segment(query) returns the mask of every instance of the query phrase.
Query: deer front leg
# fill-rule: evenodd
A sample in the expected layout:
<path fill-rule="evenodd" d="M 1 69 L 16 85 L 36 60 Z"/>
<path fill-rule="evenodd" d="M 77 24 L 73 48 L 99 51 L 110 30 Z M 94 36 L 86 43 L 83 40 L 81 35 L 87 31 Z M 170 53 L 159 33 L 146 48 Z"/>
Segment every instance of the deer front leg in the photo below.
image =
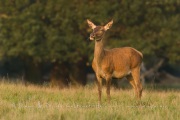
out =
<path fill-rule="evenodd" d="M 110 93 L 111 82 L 112 78 L 111 75 L 105 74 L 106 84 L 106 90 L 108 103 L 110 103 L 110 98 L 111 100 Z"/>
<path fill-rule="evenodd" d="M 102 88 L 102 78 L 100 76 L 96 75 L 97 77 L 97 83 L 98 89 L 99 101 L 99 106 L 101 104 L 101 100 Z"/>
<path fill-rule="evenodd" d="M 106 90 L 107 95 L 108 103 L 110 103 L 110 89 L 111 83 L 111 79 L 107 79 L 106 84 L 107 89 Z"/>

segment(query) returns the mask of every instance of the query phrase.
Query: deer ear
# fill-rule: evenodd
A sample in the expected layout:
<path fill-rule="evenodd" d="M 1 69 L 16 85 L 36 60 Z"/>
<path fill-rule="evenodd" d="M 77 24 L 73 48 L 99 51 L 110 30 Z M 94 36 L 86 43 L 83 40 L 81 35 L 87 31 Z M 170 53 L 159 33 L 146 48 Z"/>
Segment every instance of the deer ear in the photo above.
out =
<path fill-rule="evenodd" d="M 105 31 L 106 30 L 110 29 L 111 25 L 112 27 L 113 21 L 112 19 L 111 21 L 104 26 Z"/>
<path fill-rule="evenodd" d="M 90 28 L 93 29 L 97 26 L 89 20 L 87 18 L 87 22 Z"/>

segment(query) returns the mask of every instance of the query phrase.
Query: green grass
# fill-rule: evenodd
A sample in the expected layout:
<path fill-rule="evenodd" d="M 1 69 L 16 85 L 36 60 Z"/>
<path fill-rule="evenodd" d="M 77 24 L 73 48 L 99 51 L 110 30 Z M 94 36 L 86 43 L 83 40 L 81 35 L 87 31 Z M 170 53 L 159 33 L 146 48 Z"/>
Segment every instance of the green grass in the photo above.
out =
<path fill-rule="evenodd" d="M 107 104 L 105 90 L 103 88 L 102 105 L 98 107 L 98 100 L 96 87 L 91 86 L 83 88 L 74 88 L 59 90 L 54 88 L 50 88 L 30 85 L 26 87 L 20 84 L 0 83 L 0 119 L 5 120 L 59 120 L 100 120 L 122 120 L 165 120 L 178 120 L 180 117 L 180 94 L 179 89 L 165 89 L 167 90 L 159 89 L 161 90 L 146 89 L 144 90 L 142 100 L 137 102 L 134 97 L 134 93 L 132 89 L 124 90 L 111 89 L 111 103 Z"/>

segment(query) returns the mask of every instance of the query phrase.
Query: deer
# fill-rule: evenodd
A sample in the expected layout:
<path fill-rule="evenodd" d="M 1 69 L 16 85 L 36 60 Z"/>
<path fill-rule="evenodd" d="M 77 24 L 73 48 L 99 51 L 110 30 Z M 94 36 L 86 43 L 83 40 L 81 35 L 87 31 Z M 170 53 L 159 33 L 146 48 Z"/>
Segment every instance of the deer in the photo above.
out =
<path fill-rule="evenodd" d="M 102 80 L 105 79 L 106 83 L 106 91 L 108 103 L 110 103 L 110 88 L 112 79 L 115 78 L 119 79 L 120 78 L 126 77 L 127 79 L 134 89 L 135 94 L 136 98 L 140 100 L 142 95 L 142 91 L 143 89 L 142 84 L 140 80 L 140 67 L 142 62 L 143 56 L 143 54 L 134 48 L 130 47 L 124 47 L 109 49 L 105 49 L 104 46 L 104 37 L 107 30 L 110 29 L 113 23 L 113 19 L 105 25 L 103 26 L 97 26 L 92 22 L 88 19 L 87 18 L 87 22 L 89 26 L 93 31 L 90 35 L 89 37 L 90 41 L 95 41 L 94 52 L 94 57 L 92 63 L 92 67 L 95 73 L 97 80 L 97 84 L 99 100 L 99 104 L 101 104 L 102 84 Z"/>

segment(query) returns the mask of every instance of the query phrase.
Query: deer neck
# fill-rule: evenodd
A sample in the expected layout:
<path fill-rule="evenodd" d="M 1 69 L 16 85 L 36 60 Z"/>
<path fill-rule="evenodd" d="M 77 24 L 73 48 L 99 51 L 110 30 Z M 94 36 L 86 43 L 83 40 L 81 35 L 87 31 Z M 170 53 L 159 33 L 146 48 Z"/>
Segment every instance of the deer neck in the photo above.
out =
<path fill-rule="evenodd" d="M 99 40 L 101 41 L 95 41 L 95 45 L 94 56 L 95 61 L 97 64 L 99 66 L 103 58 L 105 53 L 104 50 L 104 44 L 103 40 Z"/>

